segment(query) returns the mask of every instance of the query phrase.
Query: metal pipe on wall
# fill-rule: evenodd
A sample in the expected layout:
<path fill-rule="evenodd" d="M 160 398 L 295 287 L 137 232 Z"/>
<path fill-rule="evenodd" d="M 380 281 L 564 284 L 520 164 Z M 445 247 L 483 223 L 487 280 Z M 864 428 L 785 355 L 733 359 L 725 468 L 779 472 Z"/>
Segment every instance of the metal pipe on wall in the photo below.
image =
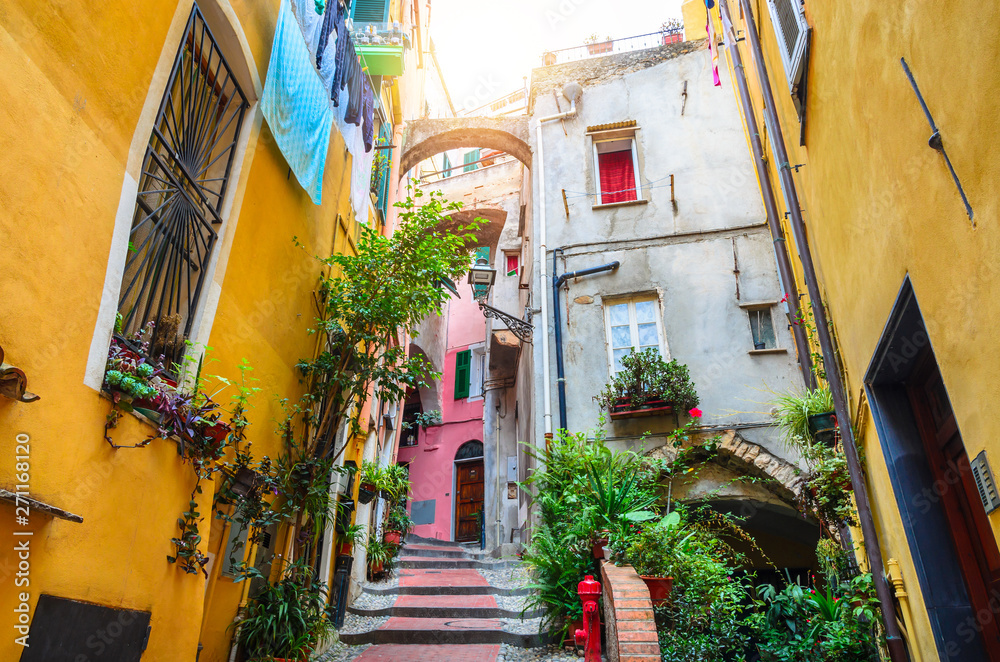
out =
<path fill-rule="evenodd" d="M 543 409 L 544 431 L 546 438 L 551 437 L 552 429 L 551 394 L 548 337 L 548 306 L 545 285 L 548 276 L 547 267 L 546 206 L 545 194 L 544 159 L 542 127 L 544 123 L 572 116 L 576 114 L 576 97 L 571 100 L 571 107 L 568 111 L 541 118 L 536 128 L 537 148 L 537 161 L 539 201 L 539 222 L 540 292 L 541 338 L 543 385 Z"/>
<path fill-rule="evenodd" d="M 759 129 L 750 96 L 741 54 L 736 46 L 735 36 L 731 32 L 732 23 L 726 3 L 722 2 L 720 6 L 723 16 L 723 29 L 725 44 L 732 60 L 732 66 L 743 111 L 752 154 L 754 159 L 767 218 L 767 223 L 771 233 L 775 255 L 789 310 L 795 320 L 802 319 L 799 303 L 799 296 L 775 199 L 770 175 L 764 156 Z M 805 385 L 812 390 L 817 386 L 812 364 L 811 352 L 805 330 L 801 324 L 792 324 L 792 332 Z"/>
<path fill-rule="evenodd" d="M 559 294 L 561 286 L 570 279 L 619 269 L 620 262 L 616 261 L 595 267 L 565 273 L 557 277 L 555 273 L 556 269 L 556 255 L 562 253 L 562 248 L 553 249 L 553 309 L 557 372 L 557 385 L 560 429 L 567 429 L 567 418 L 564 367 L 562 345 L 560 298 Z"/>
<path fill-rule="evenodd" d="M 817 335 L 827 369 L 827 378 L 835 404 L 835 409 L 843 439 L 843 445 L 853 488 L 869 564 L 883 615 L 888 651 L 893 662 L 903 662 L 910 659 L 897 622 L 892 593 L 885 575 L 883 560 L 852 427 L 843 379 L 838 365 L 825 308 L 820 292 L 795 185 L 792 178 L 780 123 L 775 110 L 775 103 L 751 6 L 747 0 L 739 0 L 745 20 L 745 30 L 763 97 L 765 117 L 773 136 L 772 145 L 778 164 L 779 177 L 788 210 L 815 317 Z M 720 3 L 728 17 L 728 8 L 724 0 Z"/>

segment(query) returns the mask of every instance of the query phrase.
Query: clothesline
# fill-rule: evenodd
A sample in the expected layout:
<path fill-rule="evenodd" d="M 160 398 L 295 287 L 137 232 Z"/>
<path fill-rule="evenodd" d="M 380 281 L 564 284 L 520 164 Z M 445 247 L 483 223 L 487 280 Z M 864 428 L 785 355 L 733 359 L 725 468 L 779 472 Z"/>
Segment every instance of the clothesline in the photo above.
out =
<path fill-rule="evenodd" d="M 648 190 L 670 186 L 671 184 L 666 184 L 654 185 L 669 179 L 673 175 L 668 175 L 662 178 L 654 180 L 645 185 L 631 187 L 618 191 L 601 191 L 601 195 L 610 195 L 637 190 Z M 572 198 L 596 196 L 598 193 L 581 192 L 565 190 L 567 199 Z"/>

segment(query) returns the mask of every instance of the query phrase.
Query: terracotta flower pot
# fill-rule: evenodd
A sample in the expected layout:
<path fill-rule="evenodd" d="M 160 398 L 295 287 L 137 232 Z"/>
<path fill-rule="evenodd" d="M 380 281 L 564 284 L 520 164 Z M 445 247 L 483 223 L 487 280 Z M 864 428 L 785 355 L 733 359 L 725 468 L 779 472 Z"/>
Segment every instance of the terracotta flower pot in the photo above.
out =
<path fill-rule="evenodd" d="M 592 556 L 596 559 L 604 558 L 605 554 L 605 548 L 609 542 L 609 538 L 605 535 L 593 541 L 592 550 Z"/>
<path fill-rule="evenodd" d="M 668 603 L 673 583 L 673 577 L 656 577 L 640 575 L 641 579 L 645 582 L 649 591 L 652 603 L 654 607 L 662 606 Z"/>
<path fill-rule="evenodd" d="M 384 541 L 388 544 L 400 545 L 401 537 L 401 532 L 397 531 L 391 531 L 387 530 L 384 534 Z"/>

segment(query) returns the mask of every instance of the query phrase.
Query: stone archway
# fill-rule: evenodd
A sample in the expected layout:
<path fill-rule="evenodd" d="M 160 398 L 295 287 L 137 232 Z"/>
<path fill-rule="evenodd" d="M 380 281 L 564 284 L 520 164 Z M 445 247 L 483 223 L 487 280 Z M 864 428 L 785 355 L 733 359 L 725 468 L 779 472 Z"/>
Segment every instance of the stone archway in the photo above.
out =
<path fill-rule="evenodd" d="M 453 149 L 484 147 L 506 152 L 530 168 L 532 156 L 529 144 L 528 117 L 516 117 L 469 117 L 413 120 L 407 123 L 404 138 L 399 170 L 400 178 L 422 161 L 441 152 Z"/>
<path fill-rule="evenodd" d="M 465 208 L 449 215 L 439 226 L 447 232 L 456 233 L 459 227 L 467 225 L 478 217 L 486 221 L 474 234 L 476 235 L 476 247 L 490 247 L 491 260 L 495 253 L 501 233 L 507 218 L 507 212 L 500 208 L 488 206 Z"/>

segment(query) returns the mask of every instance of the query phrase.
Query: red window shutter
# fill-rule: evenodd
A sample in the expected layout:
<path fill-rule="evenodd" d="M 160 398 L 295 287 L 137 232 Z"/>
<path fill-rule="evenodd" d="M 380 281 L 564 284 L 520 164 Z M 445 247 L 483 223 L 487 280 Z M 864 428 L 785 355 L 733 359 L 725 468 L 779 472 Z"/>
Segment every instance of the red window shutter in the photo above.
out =
<path fill-rule="evenodd" d="M 622 151 L 608 152 L 598 154 L 598 161 L 600 176 L 601 204 L 632 201 L 637 199 L 633 162 L 631 149 Z"/>
<path fill-rule="evenodd" d="M 518 273 L 518 260 L 519 256 L 516 254 L 508 254 L 506 257 L 506 274 L 509 276 L 516 276 Z"/>

